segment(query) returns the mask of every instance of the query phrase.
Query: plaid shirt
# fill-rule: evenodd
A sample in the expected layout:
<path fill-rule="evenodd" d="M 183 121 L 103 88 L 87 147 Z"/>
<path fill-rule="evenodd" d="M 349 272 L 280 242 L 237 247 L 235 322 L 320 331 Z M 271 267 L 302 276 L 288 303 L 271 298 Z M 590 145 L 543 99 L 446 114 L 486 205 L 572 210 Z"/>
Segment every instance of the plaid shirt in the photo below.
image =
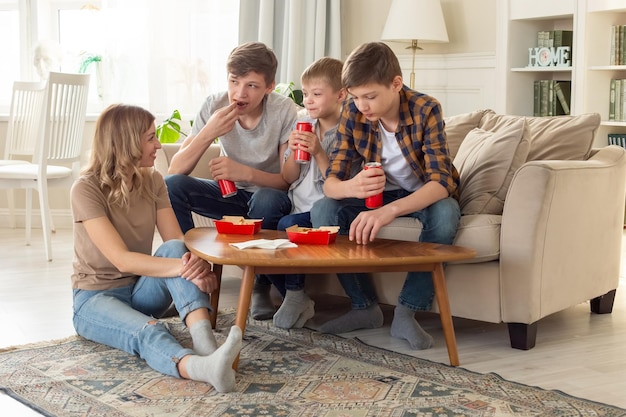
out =
<path fill-rule="evenodd" d="M 447 144 L 441 107 L 435 98 L 412 90 L 405 86 L 400 92 L 400 118 L 396 133 L 396 139 L 408 165 L 416 176 L 424 183 L 436 181 L 447 189 L 451 197 L 458 198 L 459 175 L 452 163 Z M 330 156 L 330 163 L 327 173 L 327 177 L 333 176 L 341 180 L 350 179 L 351 164 L 365 162 L 381 162 L 380 154 L 382 143 L 378 123 L 371 123 L 357 108 L 351 98 L 344 105 L 338 129 L 338 139 L 335 147 Z"/>

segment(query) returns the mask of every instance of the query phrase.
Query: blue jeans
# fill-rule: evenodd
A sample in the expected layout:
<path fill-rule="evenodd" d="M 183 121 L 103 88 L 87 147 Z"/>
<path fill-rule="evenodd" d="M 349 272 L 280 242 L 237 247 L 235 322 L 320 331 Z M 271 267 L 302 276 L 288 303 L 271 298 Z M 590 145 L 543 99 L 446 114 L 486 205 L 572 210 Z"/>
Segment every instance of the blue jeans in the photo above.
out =
<path fill-rule="evenodd" d="M 258 287 L 274 285 L 284 299 L 287 290 L 294 291 L 298 291 L 303 289 L 305 284 L 305 274 L 274 274 L 270 275 L 258 275 L 254 284 Z M 301 227 L 311 227 L 310 212 L 304 212 L 302 213 L 290 214 L 281 218 L 277 225 L 277 230 L 281 230 L 283 231 L 290 226 L 297 225 Z"/>
<path fill-rule="evenodd" d="M 455 237 L 460 217 L 460 209 L 457 200 L 450 197 L 439 201 L 419 211 L 406 215 L 419 220 L 424 225 L 418 241 L 446 244 L 451 244 Z M 341 200 L 336 200 L 329 198 L 324 198 L 315 203 L 311 211 L 311 219 L 314 228 L 326 225 L 335 225 L 340 226 L 340 234 L 348 235 L 351 223 L 360 212 L 367 210 L 362 199 L 353 198 Z M 398 303 L 414 311 L 427 311 L 431 309 L 434 295 L 432 276 L 431 272 L 409 272 L 398 298 Z M 346 294 L 350 297 L 353 309 L 365 309 L 376 301 L 376 293 L 368 274 L 360 273 L 345 273 L 337 275 Z M 386 204 L 409 195 L 409 191 L 401 190 L 383 192 L 383 203 Z"/>
<path fill-rule="evenodd" d="M 138 356 L 145 360 L 150 367 L 164 374 L 180 377 L 177 367 L 179 360 L 187 355 L 194 354 L 193 350 L 182 347 L 162 323 L 149 324 L 153 317 L 158 318 L 164 314 L 173 301 L 183 322 L 190 312 L 203 308 L 210 309 L 209 296 L 201 291 L 192 283 L 181 277 L 157 278 L 141 276 L 134 285 L 105 290 L 73 290 L 73 323 L 78 334 L 87 339 L 119 349 Z M 153 256 L 172 258 L 181 258 L 184 253 L 188 251 L 183 242 L 178 240 L 171 240 L 162 244 Z"/>
<path fill-rule="evenodd" d="M 192 216 L 192 212 L 214 219 L 220 219 L 225 215 L 240 216 L 256 219 L 263 219 L 262 228 L 267 229 L 275 229 L 281 217 L 290 213 L 291 209 L 291 203 L 286 192 L 281 190 L 269 188 L 262 188 L 253 193 L 240 189 L 235 196 L 223 198 L 217 181 L 193 177 L 187 175 L 175 174 L 164 177 L 171 203 L 183 233 L 194 227 Z"/>

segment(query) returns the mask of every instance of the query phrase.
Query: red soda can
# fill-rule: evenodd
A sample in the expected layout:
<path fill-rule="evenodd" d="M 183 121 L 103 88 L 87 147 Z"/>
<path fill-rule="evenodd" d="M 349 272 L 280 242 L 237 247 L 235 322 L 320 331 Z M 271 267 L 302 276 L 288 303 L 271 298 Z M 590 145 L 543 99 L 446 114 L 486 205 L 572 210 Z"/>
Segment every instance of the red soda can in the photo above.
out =
<path fill-rule="evenodd" d="M 382 192 L 376 195 L 365 198 L 365 206 L 368 208 L 373 209 L 381 207 L 383 204 L 383 196 Z M 369 162 L 364 165 L 364 171 L 371 168 L 375 168 L 382 169 L 381 163 L 377 162 Z"/>
<path fill-rule="evenodd" d="M 310 162 L 310 153 L 303 150 L 298 147 L 294 154 L 294 160 L 299 163 L 305 164 Z M 313 132 L 313 125 L 309 122 L 297 122 L 296 126 L 296 130 L 301 131 Z"/>
<path fill-rule="evenodd" d="M 234 181 L 221 179 L 218 182 L 222 195 L 224 198 L 232 196 L 237 194 L 237 189 Z"/>

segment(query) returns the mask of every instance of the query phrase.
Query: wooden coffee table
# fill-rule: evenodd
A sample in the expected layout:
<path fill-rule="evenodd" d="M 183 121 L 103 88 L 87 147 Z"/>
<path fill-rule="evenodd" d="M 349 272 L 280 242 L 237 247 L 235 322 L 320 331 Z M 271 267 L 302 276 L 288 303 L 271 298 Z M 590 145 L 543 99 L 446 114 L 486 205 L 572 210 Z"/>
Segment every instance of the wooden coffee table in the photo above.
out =
<path fill-rule="evenodd" d="M 459 360 L 443 268 L 443 263 L 452 261 L 468 259 L 475 256 L 475 250 L 458 246 L 380 239 L 365 245 L 359 245 L 351 241 L 345 236 L 337 236 L 336 242 L 326 245 L 309 245 L 301 244 L 296 248 L 271 250 L 263 249 L 237 249 L 229 244 L 258 239 L 278 239 L 287 237 L 285 232 L 270 230 L 263 230 L 253 235 L 219 234 L 214 228 L 202 227 L 189 230 L 185 235 L 184 241 L 190 251 L 211 263 L 220 283 L 222 265 L 234 265 L 243 268 L 243 273 L 235 321 L 236 325 L 245 330 L 254 282 L 255 274 L 331 273 L 352 272 L 389 272 L 432 271 L 434 288 L 451 366 L 459 366 Z M 219 287 L 211 294 L 212 316 L 213 327 L 215 327 L 219 298 Z M 237 369 L 238 357 L 232 366 Z"/>

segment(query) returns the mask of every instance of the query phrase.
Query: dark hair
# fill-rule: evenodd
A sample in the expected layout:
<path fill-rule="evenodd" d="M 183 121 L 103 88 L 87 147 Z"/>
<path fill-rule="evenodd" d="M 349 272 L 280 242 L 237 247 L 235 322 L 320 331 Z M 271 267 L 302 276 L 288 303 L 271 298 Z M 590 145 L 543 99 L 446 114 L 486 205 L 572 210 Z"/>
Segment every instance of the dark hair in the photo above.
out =
<path fill-rule="evenodd" d="M 277 58 L 273 51 L 264 44 L 260 42 L 248 42 L 234 48 L 229 55 L 226 66 L 228 72 L 233 74 L 238 77 L 243 76 L 251 72 L 255 72 L 263 75 L 268 86 L 274 82 L 278 65 Z"/>
<path fill-rule="evenodd" d="M 371 42 L 362 44 L 352 51 L 346 60 L 343 66 L 342 79 L 343 86 L 348 89 L 354 87 L 372 83 L 387 85 L 391 84 L 393 80 L 397 75 L 402 76 L 401 68 L 398 60 L 396 56 L 389 46 L 381 42 Z"/>
<path fill-rule="evenodd" d="M 301 82 L 306 82 L 315 79 L 321 80 L 329 84 L 334 91 L 338 91 L 343 87 L 341 79 L 341 76 L 343 64 L 340 60 L 328 57 L 322 57 L 311 64 L 303 71 L 301 78 Z"/>

